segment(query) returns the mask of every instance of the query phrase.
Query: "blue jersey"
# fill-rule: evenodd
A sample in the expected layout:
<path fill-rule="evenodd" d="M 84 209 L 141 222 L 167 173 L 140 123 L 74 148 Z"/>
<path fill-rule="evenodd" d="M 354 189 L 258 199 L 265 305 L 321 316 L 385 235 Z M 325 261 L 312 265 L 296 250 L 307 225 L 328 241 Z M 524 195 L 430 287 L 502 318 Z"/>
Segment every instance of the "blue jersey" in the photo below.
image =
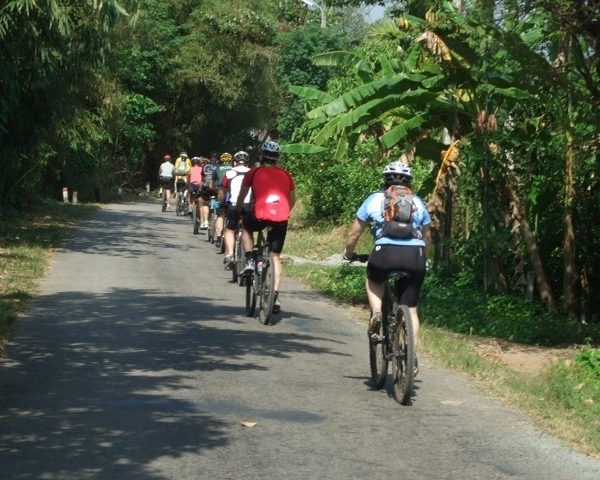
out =
<path fill-rule="evenodd" d="M 385 190 L 373 193 L 365 200 L 356 213 L 356 217 L 360 220 L 368 223 L 372 221 L 373 225 L 371 232 L 374 236 L 376 245 L 404 245 L 425 246 L 425 242 L 422 238 L 402 239 L 383 236 L 379 238 L 379 234 L 384 224 L 384 210 L 383 206 Z M 413 203 L 415 208 L 412 225 L 418 236 L 421 234 L 421 226 L 429 225 L 432 221 L 423 201 L 413 193 Z"/>

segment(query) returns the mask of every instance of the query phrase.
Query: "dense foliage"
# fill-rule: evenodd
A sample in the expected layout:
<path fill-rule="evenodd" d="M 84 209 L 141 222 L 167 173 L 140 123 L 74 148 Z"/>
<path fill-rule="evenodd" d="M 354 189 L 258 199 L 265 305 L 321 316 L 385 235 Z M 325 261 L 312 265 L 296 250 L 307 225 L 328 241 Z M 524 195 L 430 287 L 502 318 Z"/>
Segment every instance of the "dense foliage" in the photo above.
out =
<path fill-rule="evenodd" d="M 81 200 L 104 198 L 115 187 L 139 188 L 154 180 L 162 155 L 185 149 L 194 156 L 216 150 L 254 149 L 268 134 L 285 145 L 285 164 L 295 173 L 299 194 L 307 201 L 307 222 L 349 222 L 364 196 L 379 187 L 379 170 L 390 159 L 403 158 L 415 170 L 417 192 L 427 201 L 433 219 L 434 265 L 448 275 L 468 276 L 487 295 L 508 294 L 531 295 L 532 278 L 536 295 L 550 310 L 562 307 L 569 317 L 587 322 L 597 321 L 600 310 L 600 230 L 596 219 L 600 206 L 598 153 L 600 89 L 597 30 L 600 1 L 406 0 L 387 2 L 388 17 L 367 29 L 352 0 L 322 1 L 328 28 L 320 28 L 319 12 L 296 0 L 111 0 L 50 0 L 42 6 L 27 0 L 10 0 L 0 8 L 0 201 L 16 203 L 41 195 L 59 197 L 63 186 L 78 191 Z"/>
<path fill-rule="evenodd" d="M 336 163 L 353 158 L 358 146 L 375 137 L 380 148 L 395 159 L 402 152 L 402 158 L 421 170 L 425 162 L 430 164 L 420 193 L 425 195 L 433 218 L 434 264 L 450 272 L 470 273 L 485 293 L 527 293 L 534 282 L 538 296 L 553 310 L 560 304 L 569 316 L 589 322 L 598 320 L 600 284 L 598 237 L 593 216 L 600 208 L 597 153 L 598 149 L 597 92 L 598 79 L 596 41 L 587 28 L 600 6 L 574 3 L 465 1 L 441 2 L 403 1 L 394 5 L 394 20 L 379 22 L 357 49 L 316 57 L 320 64 L 347 68 L 346 72 L 330 81 L 327 90 L 317 92 L 302 85 L 292 90 L 309 104 L 306 141 L 328 149 L 334 174 Z M 569 12 L 586 25 L 576 31 L 565 13 Z M 300 144 L 293 151 L 309 151 L 309 147 Z M 323 203 L 315 211 L 330 212 Z"/>

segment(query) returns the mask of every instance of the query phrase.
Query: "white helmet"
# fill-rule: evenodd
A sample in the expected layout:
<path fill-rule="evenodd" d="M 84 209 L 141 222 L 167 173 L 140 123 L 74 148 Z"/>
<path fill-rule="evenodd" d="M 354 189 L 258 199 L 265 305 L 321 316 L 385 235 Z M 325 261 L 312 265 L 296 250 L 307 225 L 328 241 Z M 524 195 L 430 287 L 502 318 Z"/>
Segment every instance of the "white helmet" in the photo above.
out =
<path fill-rule="evenodd" d="M 409 185 L 412 181 L 412 174 L 411 170 L 409 166 L 403 163 L 399 162 L 393 162 L 385 166 L 382 174 L 385 184 L 399 183 Z"/>
<path fill-rule="evenodd" d="M 239 163 L 248 163 L 249 161 L 249 155 L 247 152 L 243 151 L 238 151 L 238 152 L 234 154 L 234 160 Z"/>
<path fill-rule="evenodd" d="M 280 147 L 278 143 L 273 141 L 267 141 L 262 144 L 261 148 L 261 152 L 262 156 L 266 159 L 277 160 L 280 155 Z"/>

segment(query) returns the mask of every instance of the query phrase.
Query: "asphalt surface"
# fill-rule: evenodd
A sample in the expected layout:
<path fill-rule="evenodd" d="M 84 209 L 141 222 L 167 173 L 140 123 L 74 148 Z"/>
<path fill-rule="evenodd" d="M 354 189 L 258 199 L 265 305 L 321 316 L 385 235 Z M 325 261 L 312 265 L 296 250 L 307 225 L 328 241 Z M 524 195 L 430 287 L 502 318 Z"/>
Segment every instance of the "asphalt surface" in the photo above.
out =
<path fill-rule="evenodd" d="M 244 289 L 230 283 L 230 273 L 223 270 L 222 258 L 203 235 L 194 236 L 190 219 L 161 212 L 157 203 L 110 204 L 74 227 L 63 247 L 56 252 L 51 267 L 0 364 L 0 479 L 413 479 L 474 479 L 599 480 L 600 461 L 579 454 L 538 430 L 529 419 L 479 392 L 470 381 L 422 359 L 412 406 L 399 406 L 386 391 L 369 389 L 365 326 L 346 309 L 336 306 L 291 279 L 284 279 L 281 297 L 283 310 L 269 327 L 244 316 Z"/>

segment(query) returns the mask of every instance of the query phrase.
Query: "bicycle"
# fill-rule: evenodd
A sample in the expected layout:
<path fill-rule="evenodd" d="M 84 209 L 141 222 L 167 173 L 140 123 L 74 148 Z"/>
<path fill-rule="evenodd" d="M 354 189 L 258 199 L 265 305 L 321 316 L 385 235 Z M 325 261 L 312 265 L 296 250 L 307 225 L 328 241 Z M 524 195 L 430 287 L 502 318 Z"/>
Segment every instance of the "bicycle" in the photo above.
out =
<path fill-rule="evenodd" d="M 190 191 L 190 195 L 192 203 L 192 212 L 193 232 L 194 236 L 198 234 L 200 229 L 200 208 L 199 204 L 200 192 L 199 190 L 197 191 Z"/>
<path fill-rule="evenodd" d="M 211 196 L 210 199 L 209 216 L 208 220 L 207 241 L 214 245 L 216 238 L 216 223 L 217 215 L 216 211 L 219 205 L 219 204 L 214 196 Z"/>
<path fill-rule="evenodd" d="M 275 276 L 274 267 L 270 255 L 270 244 L 266 241 L 264 230 L 258 231 L 258 238 L 253 251 L 253 256 L 255 267 L 253 274 L 246 277 L 246 316 L 253 317 L 256 309 L 257 299 L 259 304 L 259 319 L 263 325 L 267 325 L 271 318 L 275 294 L 274 296 Z M 268 232 L 272 227 L 265 227 Z"/>
<path fill-rule="evenodd" d="M 185 194 L 184 195 L 185 189 L 185 184 L 182 185 L 184 186 L 178 185 L 177 195 L 176 216 L 183 216 L 187 215 L 188 209 L 189 207 L 187 198 Z"/>
<path fill-rule="evenodd" d="M 392 364 L 392 376 L 393 396 L 398 403 L 405 405 L 410 403 L 416 366 L 416 355 L 415 351 L 416 343 L 412 318 L 408 306 L 399 304 L 398 295 L 398 281 L 409 274 L 403 271 L 394 271 L 389 273 L 385 286 L 382 308 L 382 321 L 379 334 L 368 334 L 369 348 L 369 358 L 371 377 L 375 388 L 380 389 L 384 387 L 387 380 L 388 367 L 390 360 Z M 356 260 L 364 263 L 368 260 L 369 254 L 356 255 Z"/>

